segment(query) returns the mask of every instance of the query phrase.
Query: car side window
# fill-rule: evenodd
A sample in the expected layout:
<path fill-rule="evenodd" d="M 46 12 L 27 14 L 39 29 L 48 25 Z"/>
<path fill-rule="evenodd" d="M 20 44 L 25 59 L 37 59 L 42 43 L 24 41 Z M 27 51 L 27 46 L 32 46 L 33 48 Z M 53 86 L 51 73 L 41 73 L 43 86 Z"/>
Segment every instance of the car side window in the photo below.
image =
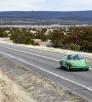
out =
<path fill-rule="evenodd" d="M 67 60 L 67 56 L 66 57 L 65 55 L 64 60 Z"/>
<path fill-rule="evenodd" d="M 69 60 L 71 59 L 71 56 L 69 54 L 66 59 Z"/>

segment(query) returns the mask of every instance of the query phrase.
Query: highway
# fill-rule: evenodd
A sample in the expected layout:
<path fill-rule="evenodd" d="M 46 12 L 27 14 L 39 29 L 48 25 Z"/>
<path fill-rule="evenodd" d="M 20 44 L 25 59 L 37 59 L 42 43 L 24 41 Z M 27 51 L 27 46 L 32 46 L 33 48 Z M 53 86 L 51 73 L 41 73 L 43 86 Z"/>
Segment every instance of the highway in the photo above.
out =
<path fill-rule="evenodd" d="M 90 70 L 88 71 L 71 71 L 69 72 L 65 70 L 60 68 L 59 62 L 62 57 L 63 59 L 64 54 L 57 53 L 53 52 L 39 50 L 37 49 L 29 48 L 21 46 L 5 44 L 0 44 L 0 55 L 4 55 L 3 56 L 8 58 L 16 62 L 17 63 L 18 63 L 25 66 L 30 70 L 30 69 L 35 71 L 40 74 L 45 76 L 54 81 L 65 88 L 86 99 L 90 102 L 92 102 L 92 69 L 91 71 L 92 63 L 90 64 Z M 92 61 L 91 59 L 87 59 L 91 62 L 92 62 Z"/>

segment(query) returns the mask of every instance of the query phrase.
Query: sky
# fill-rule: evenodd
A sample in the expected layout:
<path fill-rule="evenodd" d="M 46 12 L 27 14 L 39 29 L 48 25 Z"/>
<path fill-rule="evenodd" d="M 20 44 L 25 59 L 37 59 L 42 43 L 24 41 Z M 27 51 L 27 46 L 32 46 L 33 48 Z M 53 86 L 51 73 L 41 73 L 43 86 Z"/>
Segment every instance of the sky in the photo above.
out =
<path fill-rule="evenodd" d="M 0 11 L 79 11 L 88 10 L 92 10 L 92 0 L 1 0 L 0 3 Z"/>

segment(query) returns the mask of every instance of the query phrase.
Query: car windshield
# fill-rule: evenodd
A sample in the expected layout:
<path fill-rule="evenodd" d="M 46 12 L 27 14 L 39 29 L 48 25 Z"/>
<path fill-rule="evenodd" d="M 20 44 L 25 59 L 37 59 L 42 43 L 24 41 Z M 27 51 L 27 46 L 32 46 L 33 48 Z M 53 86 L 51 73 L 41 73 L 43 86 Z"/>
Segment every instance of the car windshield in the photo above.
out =
<path fill-rule="evenodd" d="M 80 55 L 68 55 L 67 58 L 69 60 L 79 60 L 84 58 Z"/>

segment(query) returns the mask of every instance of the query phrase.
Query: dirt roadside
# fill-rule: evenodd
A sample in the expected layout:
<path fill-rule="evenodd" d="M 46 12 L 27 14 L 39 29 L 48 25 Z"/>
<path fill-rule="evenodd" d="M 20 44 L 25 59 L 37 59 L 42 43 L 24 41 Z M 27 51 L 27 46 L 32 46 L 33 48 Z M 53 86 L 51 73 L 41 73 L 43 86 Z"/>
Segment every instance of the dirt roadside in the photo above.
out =
<path fill-rule="evenodd" d="M 18 85 L 8 78 L 8 76 L 4 73 L 2 72 L 4 71 L 0 71 L 0 102 L 33 102 L 35 101 L 31 98 L 30 98 L 28 93 L 24 91 L 23 91 L 22 87 L 18 86 Z"/>
<path fill-rule="evenodd" d="M 23 66 L 16 64 L 12 61 L 5 58 L 1 56 L 0 57 L 0 88 L 0 102 L 87 102 L 87 101 L 78 96 L 75 95 L 67 90 L 66 90 L 61 86 L 57 84 L 51 80 L 48 79 L 44 76 L 40 75 L 37 73 L 31 70 L 30 71 L 23 67 Z"/>

